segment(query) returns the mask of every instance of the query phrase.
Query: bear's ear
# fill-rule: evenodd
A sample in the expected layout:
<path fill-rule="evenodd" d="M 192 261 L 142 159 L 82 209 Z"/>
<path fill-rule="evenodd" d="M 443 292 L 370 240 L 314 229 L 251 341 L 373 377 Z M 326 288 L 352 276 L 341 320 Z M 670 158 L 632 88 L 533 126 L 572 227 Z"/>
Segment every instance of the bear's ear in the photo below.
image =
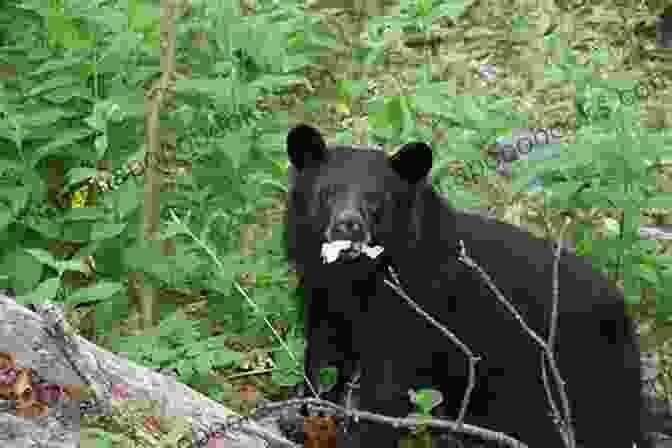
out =
<path fill-rule="evenodd" d="M 427 176 L 432 166 L 432 150 L 427 144 L 419 142 L 415 142 L 406 144 L 398 151 L 389 158 L 390 164 L 400 177 L 412 184 L 416 183 Z"/>
<path fill-rule="evenodd" d="M 299 171 L 309 166 L 315 166 L 327 159 L 327 150 L 325 142 L 319 131 L 312 127 L 304 124 L 300 124 L 289 131 L 287 138 L 287 148 L 289 159 L 293 166 L 297 168 Z"/>

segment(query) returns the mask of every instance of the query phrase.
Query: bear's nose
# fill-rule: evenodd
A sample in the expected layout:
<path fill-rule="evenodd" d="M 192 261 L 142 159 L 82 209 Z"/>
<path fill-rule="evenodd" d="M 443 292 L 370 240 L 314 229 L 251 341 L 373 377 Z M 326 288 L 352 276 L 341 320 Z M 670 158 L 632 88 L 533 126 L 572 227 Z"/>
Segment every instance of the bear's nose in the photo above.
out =
<path fill-rule="evenodd" d="M 329 238 L 331 241 L 344 240 L 362 242 L 366 240 L 367 238 L 364 220 L 360 214 L 354 211 L 347 210 L 340 213 L 334 220 L 329 233 Z"/>

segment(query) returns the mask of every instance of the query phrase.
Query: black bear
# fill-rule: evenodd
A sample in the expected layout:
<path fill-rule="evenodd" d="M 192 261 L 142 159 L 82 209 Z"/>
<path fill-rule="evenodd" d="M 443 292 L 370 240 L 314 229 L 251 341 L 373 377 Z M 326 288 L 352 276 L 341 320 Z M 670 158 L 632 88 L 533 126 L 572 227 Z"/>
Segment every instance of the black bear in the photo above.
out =
<path fill-rule="evenodd" d="M 465 422 L 504 432 L 535 448 L 559 448 L 564 446 L 552 419 L 541 373 L 541 349 L 498 300 L 476 272 L 458 261 L 456 247 L 461 246 L 488 274 L 533 330 L 547 339 L 551 311 L 553 244 L 508 224 L 457 211 L 433 189 L 427 178 L 432 164 L 432 151 L 425 143 L 408 143 L 390 158 L 381 151 L 355 149 L 350 146 L 327 146 L 320 132 L 303 124 L 292 129 L 287 136 L 288 155 L 295 171 L 286 218 L 288 255 L 303 275 L 307 345 L 306 374 L 317 382 L 318 368 L 334 360 L 343 372 L 338 383 L 347 379 L 357 361 L 361 366 L 359 409 L 397 417 L 406 416 L 411 409 L 408 390 L 427 386 L 443 391 L 448 417 L 456 418 L 467 383 L 467 361 L 464 354 L 384 283 L 381 262 L 394 268 L 406 293 L 481 358 L 477 366 L 477 378 Z M 559 262 L 559 312 L 555 350 L 561 376 L 565 379 L 578 444 L 585 448 L 651 448 L 644 429 L 646 419 L 641 392 L 640 353 L 632 321 L 626 315 L 623 295 L 583 258 L 565 251 Z M 360 422 L 341 447 L 396 447 L 400 431 L 388 425 Z M 325 261 L 324 243 L 348 242 L 336 257 Z M 364 248 L 383 248 L 382 256 L 365 252 Z"/>

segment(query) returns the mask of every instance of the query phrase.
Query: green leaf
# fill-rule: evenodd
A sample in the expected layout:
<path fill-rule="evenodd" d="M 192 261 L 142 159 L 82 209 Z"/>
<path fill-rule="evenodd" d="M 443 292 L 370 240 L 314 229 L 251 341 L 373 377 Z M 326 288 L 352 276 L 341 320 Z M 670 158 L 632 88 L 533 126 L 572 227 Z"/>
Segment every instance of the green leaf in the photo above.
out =
<path fill-rule="evenodd" d="M 86 207 L 84 208 L 75 208 L 68 210 L 63 219 L 65 223 L 70 223 L 78 221 L 93 221 L 104 220 L 106 217 L 106 213 L 103 209 L 94 207 Z"/>
<path fill-rule="evenodd" d="M 321 369 L 320 374 L 320 383 L 324 385 L 331 385 L 337 383 L 338 374 L 337 369 L 333 367 L 327 367 Z"/>
<path fill-rule="evenodd" d="M 42 275 L 43 271 L 43 266 L 40 262 L 20 248 L 14 252 L 7 255 L 3 261 L 2 272 L 8 274 L 12 281 L 14 287 L 19 295 L 23 294 L 35 287 Z"/>
<path fill-rule="evenodd" d="M 30 165 L 33 169 L 40 160 L 56 151 L 56 150 L 65 146 L 69 146 L 77 141 L 90 136 L 96 131 L 86 128 L 77 128 L 75 129 L 69 129 L 62 133 L 60 137 L 37 149 L 32 156 Z"/>
<path fill-rule="evenodd" d="M 47 108 L 49 109 L 34 110 L 28 115 L 24 117 L 23 125 L 29 127 L 35 127 L 33 128 L 48 126 L 52 125 L 62 119 L 72 118 L 75 115 L 71 112 L 66 112 L 65 110 L 58 108 Z"/>
<path fill-rule="evenodd" d="M 168 361 L 176 360 L 178 354 L 175 349 L 160 346 L 153 350 L 151 357 L 154 363 L 162 364 Z"/>
<path fill-rule="evenodd" d="M 95 138 L 94 142 L 94 146 L 96 150 L 97 155 L 99 159 L 102 159 L 108 147 L 108 141 L 107 134 L 103 134 Z"/>
<path fill-rule="evenodd" d="M 416 95 L 416 104 L 418 109 L 423 112 L 428 113 L 436 114 L 442 117 L 452 119 L 457 119 L 455 111 L 451 104 L 444 101 L 437 101 L 436 95 L 423 94 L 421 95 Z"/>
<path fill-rule="evenodd" d="M 101 282 L 92 286 L 78 290 L 68 297 L 67 303 L 74 305 L 82 303 L 88 303 L 100 301 L 107 299 L 115 294 L 124 288 L 123 283 L 113 282 Z"/>
<path fill-rule="evenodd" d="M 487 124 L 488 120 L 487 119 L 486 113 L 477 99 L 469 95 L 460 95 L 455 100 L 457 114 L 461 117 L 464 124 L 469 127 L 477 126 L 480 124 Z"/>
<path fill-rule="evenodd" d="M 127 223 L 99 222 L 93 224 L 91 231 L 91 240 L 97 241 L 112 238 L 117 236 L 121 234 L 126 227 Z"/>
<path fill-rule="evenodd" d="M 81 98 L 92 102 L 93 100 L 87 88 L 81 85 L 75 85 L 71 86 L 68 86 L 55 89 L 45 94 L 41 95 L 41 97 L 55 104 L 63 104 L 75 98 Z"/>
<path fill-rule="evenodd" d="M 19 215 L 26 206 L 31 195 L 31 189 L 29 185 L 24 187 L 17 187 L 13 192 L 11 200 L 12 210 L 15 215 Z"/>
<path fill-rule="evenodd" d="M 438 6 L 438 10 L 433 15 L 433 17 L 446 17 L 456 18 L 462 15 L 466 9 L 474 0 L 448 0 L 443 2 Z"/>
<path fill-rule="evenodd" d="M 194 366 L 197 373 L 206 377 L 210 372 L 212 368 L 211 355 L 208 353 L 204 353 L 196 359 Z"/>
<path fill-rule="evenodd" d="M 279 181 L 274 180 L 270 179 L 265 180 L 261 181 L 260 186 L 263 187 L 268 187 L 270 190 L 287 194 L 288 190 L 287 185 Z"/>
<path fill-rule="evenodd" d="M 224 155 L 228 157 L 231 161 L 233 163 L 234 169 L 238 169 L 247 158 L 251 147 L 251 141 L 250 136 L 246 130 L 241 131 L 228 134 L 220 140 L 220 148 L 223 148 Z"/>
<path fill-rule="evenodd" d="M 296 365 L 290 356 L 284 350 L 276 352 L 275 359 L 278 368 L 272 371 L 271 377 L 274 384 L 289 386 L 297 384 L 303 380 L 302 369 Z"/>
<path fill-rule="evenodd" d="M 610 217 L 606 217 L 603 221 L 603 223 L 607 231 L 608 235 L 612 236 L 613 237 L 617 237 L 620 233 L 620 225 L 618 221 Z"/>
<path fill-rule="evenodd" d="M 129 17 L 129 27 L 134 31 L 143 31 L 150 30 L 159 26 L 161 9 L 153 4 L 147 2 L 136 0 L 134 0 L 129 3 L 128 13 Z"/>
<path fill-rule="evenodd" d="M 28 227 L 44 236 L 44 237 L 52 239 L 59 239 L 62 233 L 62 229 L 61 224 L 52 220 L 42 218 L 35 216 L 28 216 L 25 218 L 25 222 Z"/>
<path fill-rule="evenodd" d="M 29 76 L 34 78 L 42 75 L 57 72 L 61 72 L 65 69 L 78 69 L 80 64 L 82 63 L 82 58 L 76 57 L 66 57 L 62 58 L 51 58 L 47 60 L 35 70 L 29 73 Z"/>
<path fill-rule="evenodd" d="M 672 193 L 668 192 L 658 192 L 651 198 L 647 199 L 645 207 L 650 208 L 672 208 Z"/>
<path fill-rule="evenodd" d="M 442 394 L 440 391 L 432 389 L 421 389 L 417 391 L 409 390 L 409 397 L 411 402 L 416 405 L 420 412 L 425 415 L 430 414 L 432 409 L 442 403 L 444 399 Z"/>
<path fill-rule="evenodd" d="M 392 127 L 395 129 L 400 129 L 402 125 L 403 111 L 403 104 L 401 96 L 393 96 L 395 97 L 386 98 L 385 103 L 385 112 L 387 120 L 387 125 Z"/>
<path fill-rule="evenodd" d="M 169 239 L 174 237 L 178 235 L 188 235 L 188 230 L 183 222 L 176 222 L 172 221 L 167 223 L 164 227 L 161 232 L 161 239 Z"/>
<path fill-rule="evenodd" d="M 26 249 L 25 251 L 39 261 L 40 263 L 45 264 L 57 270 L 59 262 L 47 251 L 42 249 L 34 248 L 36 249 Z"/>
<path fill-rule="evenodd" d="M 54 76 L 50 77 L 44 82 L 33 88 L 28 92 L 27 96 L 37 96 L 47 91 L 66 86 L 71 86 L 80 83 L 81 81 L 78 76 L 66 75 L 62 75 L 60 76 Z"/>
<path fill-rule="evenodd" d="M 238 366 L 243 358 L 243 354 L 239 352 L 232 351 L 227 349 L 221 349 L 212 351 L 212 362 L 215 367 L 225 367 Z"/>
<path fill-rule="evenodd" d="M 37 248 L 25 249 L 26 252 L 34 257 L 38 261 L 56 270 L 60 273 L 69 270 L 81 272 L 83 268 L 79 259 L 67 260 L 56 260 L 51 254 L 45 250 Z"/>
<path fill-rule="evenodd" d="M 137 183 L 132 181 L 127 181 L 117 190 L 109 195 L 116 195 L 118 207 L 118 212 L 121 218 L 126 218 L 140 206 L 143 192 L 142 188 Z"/>
<path fill-rule="evenodd" d="M 641 289 L 639 279 L 635 273 L 635 266 L 632 262 L 632 255 L 627 255 L 623 257 L 623 276 L 624 294 L 626 299 L 626 303 L 633 304 L 639 304 L 641 301 Z"/>
<path fill-rule="evenodd" d="M 655 268 L 647 264 L 639 263 L 639 277 L 643 279 L 649 283 L 649 284 L 653 285 L 657 284 L 659 280 L 657 272 Z"/>
<path fill-rule="evenodd" d="M 218 96 L 223 94 L 221 80 L 197 79 L 178 79 L 175 84 L 175 89 L 177 93 L 196 93 L 208 96 Z"/>
<path fill-rule="evenodd" d="M 51 300 L 55 298 L 60 286 L 60 277 L 53 277 L 39 284 L 39 286 L 33 291 L 27 295 L 17 296 L 16 302 L 24 305 L 29 304 L 40 304 L 47 300 Z"/>
<path fill-rule="evenodd" d="M 13 220 L 13 214 L 9 207 L 3 204 L 0 204 L 0 232 L 2 232 L 10 225 Z"/>

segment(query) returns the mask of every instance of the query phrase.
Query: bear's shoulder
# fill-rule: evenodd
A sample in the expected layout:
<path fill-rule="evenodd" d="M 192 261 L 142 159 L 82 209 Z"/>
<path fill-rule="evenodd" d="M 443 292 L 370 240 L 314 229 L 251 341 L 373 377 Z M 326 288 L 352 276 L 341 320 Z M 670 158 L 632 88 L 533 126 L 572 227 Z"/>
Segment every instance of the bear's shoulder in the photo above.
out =
<path fill-rule="evenodd" d="M 453 208 L 447 200 L 435 194 L 424 195 L 423 204 L 418 210 L 419 247 L 423 247 L 425 270 L 445 273 L 457 270 L 456 279 L 465 278 L 474 279 L 478 274 L 457 261 L 457 253 L 463 246 L 466 254 L 495 279 L 495 283 L 504 286 L 509 292 L 526 289 L 525 296 L 536 298 L 542 303 L 548 303 L 543 297 L 551 293 L 553 263 L 555 255 L 555 244 L 551 240 L 537 237 L 523 228 L 495 219 Z M 590 260 L 564 248 L 559 260 L 560 284 L 573 290 L 566 298 L 566 303 L 573 303 L 573 310 L 583 310 L 584 305 L 580 305 L 580 298 L 586 294 L 593 296 L 593 302 L 584 306 L 617 304 L 621 306 L 623 302 L 622 293 L 612 285 L 605 275 L 594 268 Z M 468 276 L 460 275 L 468 271 L 472 271 Z"/>

